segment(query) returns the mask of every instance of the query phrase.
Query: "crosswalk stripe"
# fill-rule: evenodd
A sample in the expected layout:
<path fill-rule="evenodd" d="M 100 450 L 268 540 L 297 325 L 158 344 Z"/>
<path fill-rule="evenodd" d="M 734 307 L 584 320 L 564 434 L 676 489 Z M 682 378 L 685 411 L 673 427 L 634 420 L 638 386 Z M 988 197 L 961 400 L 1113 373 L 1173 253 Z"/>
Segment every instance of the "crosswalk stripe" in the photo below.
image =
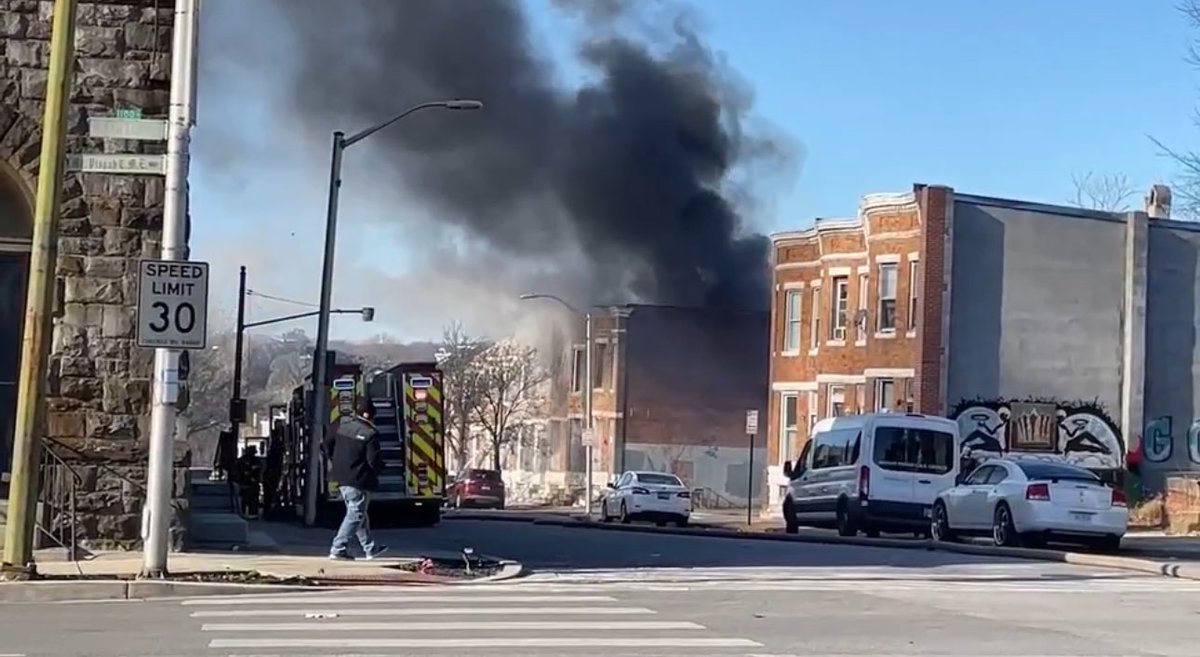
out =
<path fill-rule="evenodd" d="M 423 616 L 526 615 L 625 615 L 656 614 L 654 610 L 642 607 L 431 607 L 421 608 L 351 608 L 329 609 L 246 609 L 192 612 L 189 616 L 197 618 L 244 617 L 298 617 L 379 616 Z"/>
<path fill-rule="evenodd" d="M 403 648 L 408 650 L 446 648 L 651 648 L 717 648 L 761 647 L 763 644 L 748 639 L 736 638 L 649 637 L 564 637 L 558 638 L 536 637 L 421 638 L 411 637 L 402 638 L 288 639 L 275 638 L 253 639 L 213 639 L 208 647 L 227 649 L 250 648 Z"/>
<path fill-rule="evenodd" d="M 414 603 L 426 604 L 431 602 L 448 603 L 462 603 L 477 602 L 482 604 L 506 602 L 537 603 L 594 602 L 616 602 L 615 598 L 604 596 L 563 596 L 529 595 L 493 596 L 483 595 L 431 595 L 415 596 L 406 592 L 402 594 L 353 596 L 316 596 L 306 595 L 300 596 L 284 594 L 278 597 L 225 597 L 197 598 L 184 600 L 182 604 L 186 606 L 260 605 L 264 604 L 279 605 L 302 604 L 369 604 Z"/>
<path fill-rule="evenodd" d="M 204 624 L 201 629 L 207 632 L 239 632 L 258 631 L 305 632 L 309 631 L 326 632 L 354 631 L 363 632 L 402 631 L 414 632 L 429 631 L 497 631 L 520 630 L 555 631 L 564 630 L 701 630 L 706 629 L 703 625 L 686 621 L 638 621 L 615 622 L 591 621 L 477 621 L 473 622 L 436 621 L 432 622 L 321 622 L 297 623 L 226 623 Z"/>

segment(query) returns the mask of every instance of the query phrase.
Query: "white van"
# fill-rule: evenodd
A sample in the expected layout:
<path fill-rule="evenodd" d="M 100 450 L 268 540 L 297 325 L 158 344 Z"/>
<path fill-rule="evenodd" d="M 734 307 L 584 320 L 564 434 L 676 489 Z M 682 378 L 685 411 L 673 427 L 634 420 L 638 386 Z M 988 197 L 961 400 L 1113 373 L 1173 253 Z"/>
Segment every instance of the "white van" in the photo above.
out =
<path fill-rule="evenodd" d="M 795 463 L 784 463 L 784 473 L 790 480 L 782 509 L 788 533 L 797 533 L 799 526 L 835 526 L 841 536 L 854 536 L 860 531 L 875 537 L 882 531 L 928 533 L 932 506 L 939 492 L 954 486 L 959 467 L 960 439 L 957 422 L 945 418 L 912 413 L 880 413 L 824 419 L 815 424 L 812 437 Z"/>

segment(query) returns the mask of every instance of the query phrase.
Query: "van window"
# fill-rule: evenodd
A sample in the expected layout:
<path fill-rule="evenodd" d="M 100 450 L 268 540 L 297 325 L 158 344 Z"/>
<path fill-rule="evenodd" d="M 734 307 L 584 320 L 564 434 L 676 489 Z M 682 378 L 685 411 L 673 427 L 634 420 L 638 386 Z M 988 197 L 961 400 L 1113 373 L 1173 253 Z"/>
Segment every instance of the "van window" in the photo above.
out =
<path fill-rule="evenodd" d="M 858 451 L 858 444 L 861 433 L 858 429 L 834 429 L 817 434 L 813 440 L 813 469 L 822 469 L 849 465 L 853 464 Z"/>
<path fill-rule="evenodd" d="M 953 470 L 954 450 L 954 438 L 950 433 L 928 429 L 904 427 L 885 426 L 876 428 L 873 456 L 876 464 L 882 469 L 937 474 L 945 474 Z"/>

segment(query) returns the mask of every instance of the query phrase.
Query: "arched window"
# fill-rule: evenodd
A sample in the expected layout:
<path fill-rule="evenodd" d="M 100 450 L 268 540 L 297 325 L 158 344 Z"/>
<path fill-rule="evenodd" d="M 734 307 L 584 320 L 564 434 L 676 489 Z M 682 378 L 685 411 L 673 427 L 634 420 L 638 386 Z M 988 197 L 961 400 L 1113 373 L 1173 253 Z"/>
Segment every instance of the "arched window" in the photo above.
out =
<path fill-rule="evenodd" d="M 13 170 L 0 162 L 0 245 L 26 244 L 32 239 L 32 210 L 24 188 Z"/>

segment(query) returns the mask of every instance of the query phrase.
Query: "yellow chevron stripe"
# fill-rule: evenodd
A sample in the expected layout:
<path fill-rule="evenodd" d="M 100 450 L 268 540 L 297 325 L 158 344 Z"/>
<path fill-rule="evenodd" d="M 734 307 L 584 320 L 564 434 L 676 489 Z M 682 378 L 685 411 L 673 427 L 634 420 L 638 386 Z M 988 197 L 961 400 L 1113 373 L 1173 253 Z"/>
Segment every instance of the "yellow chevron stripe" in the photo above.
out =
<path fill-rule="evenodd" d="M 440 405 L 443 397 L 441 387 L 440 377 L 434 378 L 435 384 L 429 388 L 427 390 L 430 397 L 434 402 Z"/>
<path fill-rule="evenodd" d="M 432 463 L 436 463 L 436 452 L 430 445 L 428 441 L 428 437 L 423 435 L 418 436 L 416 432 L 410 432 L 409 441 L 416 451 L 419 451 L 422 458 L 427 462 Z"/>

